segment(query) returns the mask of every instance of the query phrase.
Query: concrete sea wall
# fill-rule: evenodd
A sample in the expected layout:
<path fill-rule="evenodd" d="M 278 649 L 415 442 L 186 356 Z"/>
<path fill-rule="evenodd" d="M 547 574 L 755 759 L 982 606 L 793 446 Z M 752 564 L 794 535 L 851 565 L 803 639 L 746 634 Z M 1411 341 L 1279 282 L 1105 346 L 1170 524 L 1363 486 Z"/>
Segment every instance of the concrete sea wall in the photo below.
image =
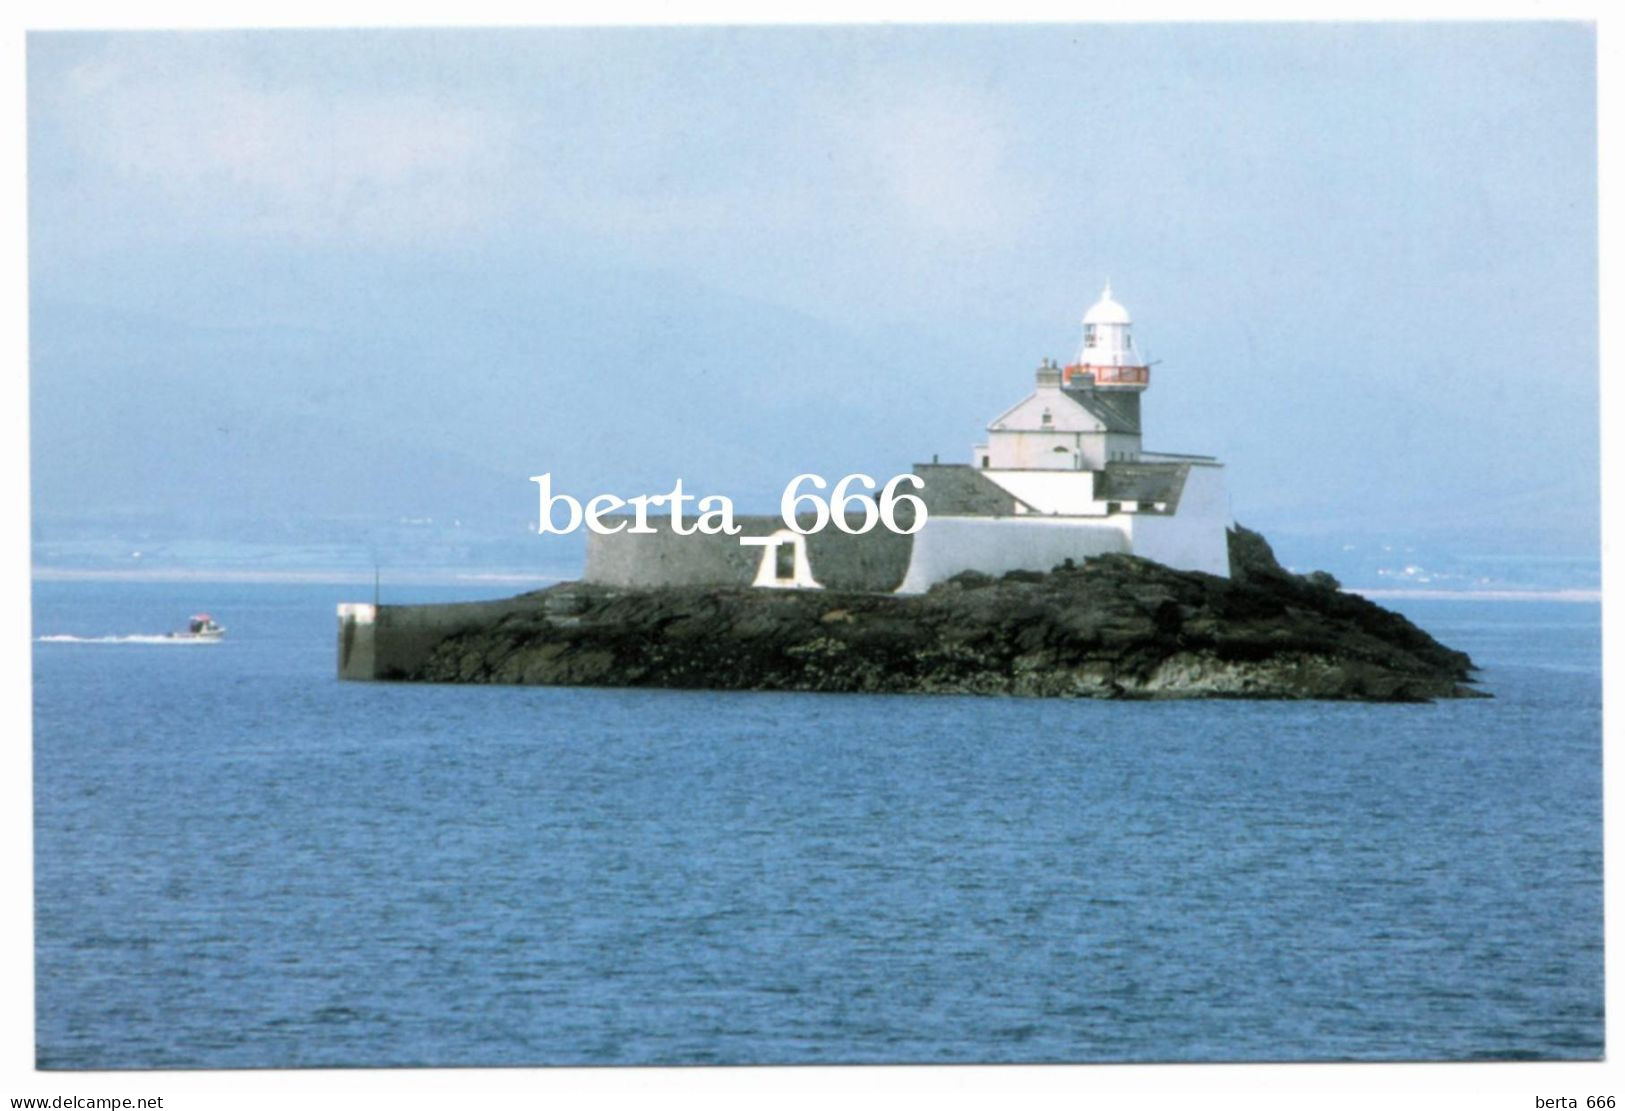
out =
<path fill-rule="evenodd" d="M 632 588 L 666 586 L 752 586 L 763 558 L 762 547 L 741 545 L 738 535 L 678 535 L 670 529 L 669 517 L 650 517 L 651 533 L 588 534 L 585 582 Z M 897 589 L 908 568 L 914 537 L 898 534 L 878 524 L 866 534 L 850 535 L 831 525 L 803 540 L 813 579 L 827 589 L 887 592 Z M 737 517 L 743 537 L 766 537 L 785 530 L 781 519 L 775 516 Z M 862 517 L 853 517 L 854 527 Z"/>
<path fill-rule="evenodd" d="M 366 603 L 346 603 L 338 606 L 338 674 L 341 679 L 365 680 L 402 678 L 416 672 L 439 642 L 456 632 L 488 626 L 508 613 L 527 606 L 514 598 L 489 602 L 389 606 Z"/>

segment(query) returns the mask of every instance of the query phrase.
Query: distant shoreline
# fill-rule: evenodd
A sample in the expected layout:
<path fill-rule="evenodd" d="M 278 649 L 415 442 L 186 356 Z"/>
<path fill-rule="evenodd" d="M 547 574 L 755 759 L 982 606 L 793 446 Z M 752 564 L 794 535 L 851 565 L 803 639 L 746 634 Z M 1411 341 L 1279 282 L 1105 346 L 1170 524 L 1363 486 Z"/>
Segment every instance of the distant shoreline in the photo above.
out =
<path fill-rule="evenodd" d="M 375 582 L 371 571 L 321 570 L 165 569 L 132 570 L 64 568 L 34 566 L 30 578 L 37 582 L 167 582 L 350 585 L 371 587 Z M 465 572 L 426 570 L 404 570 L 393 572 L 384 568 L 381 578 L 382 585 L 459 585 L 502 584 L 539 587 L 565 581 L 561 576 L 536 573 L 512 572 Z"/>
<path fill-rule="evenodd" d="M 156 569 L 133 570 L 38 567 L 32 568 L 31 580 L 46 582 L 169 582 L 339 585 L 372 586 L 375 579 L 369 571 L 317 570 Z M 1598 603 L 1602 600 L 1601 589 L 1563 589 L 1445 590 L 1416 588 L 1344 587 L 1346 592 L 1372 599 L 1464 601 L 1532 601 Z M 512 585 L 538 588 L 570 580 L 570 576 L 511 571 L 465 572 L 446 570 L 404 570 L 392 573 L 386 569 L 382 577 L 383 585 L 449 586 L 466 585 Z"/>
<path fill-rule="evenodd" d="M 1600 603 L 1603 595 L 1599 589 L 1528 590 L 1515 589 L 1499 590 L 1441 590 L 1386 588 L 1344 588 L 1347 592 L 1373 599 L 1403 599 L 1465 601 L 1535 601 Z"/>

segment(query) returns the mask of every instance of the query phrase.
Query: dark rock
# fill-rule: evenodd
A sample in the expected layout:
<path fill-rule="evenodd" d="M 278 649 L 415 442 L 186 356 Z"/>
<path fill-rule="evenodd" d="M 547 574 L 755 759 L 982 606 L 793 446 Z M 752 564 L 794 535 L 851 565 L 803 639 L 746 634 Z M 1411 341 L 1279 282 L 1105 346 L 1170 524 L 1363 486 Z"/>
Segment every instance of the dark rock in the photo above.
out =
<path fill-rule="evenodd" d="M 1238 524 L 1226 531 L 1232 578 L 1242 580 L 1261 575 L 1288 575 L 1285 568 L 1281 566 L 1268 542 L 1261 534 Z"/>
<path fill-rule="evenodd" d="M 1330 576 L 1296 576 L 1282 568 L 1261 535 L 1238 527 L 1230 535 L 1233 579 L 1176 570 L 1136 557 L 1112 554 L 1044 573 L 1016 572 L 998 578 L 967 571 L 921 595 L 704 588 L 616 589 L 574 582 L 515 598 L 505 616 L 484 626 L 451 630 L 416 668 L 392 677 L 424 681 L 819 691 L 963 693 L 1125 698 L 1197 697 L 1411 701 L 1480 695 L 1467 685 L 1473 664 L 1402 617 L 1355 595 L 1340 593 Z"/>

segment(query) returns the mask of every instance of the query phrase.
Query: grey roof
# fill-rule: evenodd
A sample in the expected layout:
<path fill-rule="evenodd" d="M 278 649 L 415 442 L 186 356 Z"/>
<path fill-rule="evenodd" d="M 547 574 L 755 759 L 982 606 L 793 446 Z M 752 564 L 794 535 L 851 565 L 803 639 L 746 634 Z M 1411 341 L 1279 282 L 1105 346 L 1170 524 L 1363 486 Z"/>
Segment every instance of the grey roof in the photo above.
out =
<path fill-rule="evenodd" d="M 1139 395 L 1137 391 L 1098 390 L 1091 388 L 1063 388 L 1062 394 L 1103 423 L 1107 432 L 1139 435 L 1141 431 Z"/>
<path fill-rule="evenodd" d="M 941 516 L 1007 516 L 1016 513 L 1018 505 L 1031 512 L 1032 508 L 968 464 L 915 464 L 911 470 L 925 482 L 919 493 L 930 514 Z"/>
<path fill-rule="evenodd" d="M 1134 501 L 1142 503 L 1166 502 L 1168 511 L 1173 512 L 1177 507 L 1191 464 L 1176 462 L 1108 462 L 1096 483 L 1095 498 L 1104 501 Z"/>

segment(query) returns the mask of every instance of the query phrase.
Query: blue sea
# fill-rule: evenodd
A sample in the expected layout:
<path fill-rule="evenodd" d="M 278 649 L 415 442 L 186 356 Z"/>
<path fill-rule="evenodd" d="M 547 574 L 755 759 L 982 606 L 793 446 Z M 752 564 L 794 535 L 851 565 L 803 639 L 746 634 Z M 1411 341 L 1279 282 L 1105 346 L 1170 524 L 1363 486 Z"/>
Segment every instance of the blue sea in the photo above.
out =
<path fill-rule="evenodd" d="M 1294 1061 L 1600 1057 L 1604 1049 L 1599 606 L 1584 602 L 1386 601 L 1479 662 L 1492 699 L 1406 706 L 1221 702 L 1145 703 L 346 684 L 335 681 L 334 602 L 369 598 L 370 587 L 42 582 L 35 586 L 35 636 L 120 637 L 164 632 L 204 608 L 231 631 L 219 645 L 35 641 L 37 1064 L 48 1069 L 854 1062 Z M 482 597 L 465 587 L 396 589 L 386 602 Z"/>

